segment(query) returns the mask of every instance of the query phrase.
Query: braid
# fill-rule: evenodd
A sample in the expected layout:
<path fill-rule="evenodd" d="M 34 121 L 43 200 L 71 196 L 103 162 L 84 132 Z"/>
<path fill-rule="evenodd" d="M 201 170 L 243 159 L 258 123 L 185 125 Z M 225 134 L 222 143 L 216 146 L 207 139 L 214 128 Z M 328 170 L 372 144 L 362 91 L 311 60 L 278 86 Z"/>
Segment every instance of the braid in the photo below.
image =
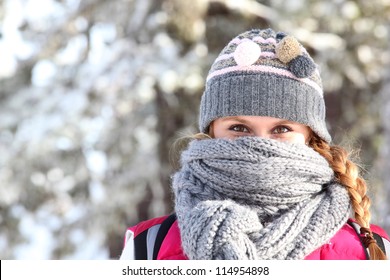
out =
<path fill-rule="evenodd" d="M 356 164 L 349 160 L 349 154 L 346 150 L 339 146 L 334 145 L 330 145 L 316 135 L 314 135 L 310 140 L 309 145 L 326 159 L 335 173 L 336 180 L 347 188 L 351 201 L 354 212 L 355 219 L 361 227 L 361 234 L 364 235 L 363 241 L 368 248 L 370 255 L 370 259 L 375 260 L 383 260 L 387 259 L 385 255 L 376 242 L 370 229 L 370 223 L 371 215 L 369 210 L 371 203 L 369 198 L 367 195 L 367 186 L 365 180 L 359 176 L 359 170 Z"/>

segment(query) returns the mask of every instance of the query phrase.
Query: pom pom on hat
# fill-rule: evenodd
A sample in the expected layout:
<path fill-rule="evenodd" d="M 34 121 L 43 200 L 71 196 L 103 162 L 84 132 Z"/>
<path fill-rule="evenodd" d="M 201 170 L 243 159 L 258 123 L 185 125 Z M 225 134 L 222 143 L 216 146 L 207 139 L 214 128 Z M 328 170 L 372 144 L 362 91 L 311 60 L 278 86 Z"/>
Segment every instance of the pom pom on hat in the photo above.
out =
<path fill-rule="evenodd" d="M 299 42 L 293 37 L 291 36 L 286 36 L 280 41 L 276 47 L 275 52 L 279 60 L 286 64 L 287 64 L 293 59 L 302 54 L 302 53 Z"/>
<path fill-rule="evenodd" d="M 315 70 L 316 66 L 312 60 L 308 57 L 302 54 L 301 46 L 297 40 L 292 36 L 286 35 L 288 36 L 283 37 L 276 47 L 275 50 L 276 55 L 279 60 L 284 63 L 287 64 L 288 68 L 296 77 L 301 78 L 305 78 L 311 76 Z"/>
<path fill-rule="evenodd" d="M 245 40 L 238 45 L 234 53 L 234 58 L 238 66 L 249 66 L 255 63 L 259 58 L 261 53 L 261 49 L 259 45 L 252 41 L 248 39 L 249 40 Z"/>
<path fill-rule="evenodd" d="M 301 78 L 305 78 L 311 76 L 314 72 L 316 68 L 316 66 L 312 60 L 310 58 L 303 55 L 299 55 L 288 63 L 288 68 L 296 77 Z"/>

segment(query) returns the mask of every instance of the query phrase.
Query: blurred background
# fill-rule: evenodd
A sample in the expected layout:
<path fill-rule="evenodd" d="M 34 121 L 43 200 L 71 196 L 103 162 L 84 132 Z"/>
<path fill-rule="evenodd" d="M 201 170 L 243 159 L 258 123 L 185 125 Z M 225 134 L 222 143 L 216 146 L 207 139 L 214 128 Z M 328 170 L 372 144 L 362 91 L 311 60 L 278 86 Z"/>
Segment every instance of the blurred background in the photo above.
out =
<path fill-rule="evenodd" d="M 170 176 L 176 167 L 175 139 L 196 132 L 198 107 L 208 69 L 222 48 L 236 35 L 251 28 L 271 28 L 293 34 L 303 43 L 321 68 L 327 105 L 328 124 L 335 143 L 352 148 L 368 182 L 372 205 L 372 222 L 379 224 L 390 233 L 390 58 L 390 0 L 334 0 L 289 1 L 219 0 L 5 0 L 0 2 L 0 259 L 119 259 L 126 228 L 142 220 L 169 213 L 172 209 L 172 195 L 170 189 Z"/>

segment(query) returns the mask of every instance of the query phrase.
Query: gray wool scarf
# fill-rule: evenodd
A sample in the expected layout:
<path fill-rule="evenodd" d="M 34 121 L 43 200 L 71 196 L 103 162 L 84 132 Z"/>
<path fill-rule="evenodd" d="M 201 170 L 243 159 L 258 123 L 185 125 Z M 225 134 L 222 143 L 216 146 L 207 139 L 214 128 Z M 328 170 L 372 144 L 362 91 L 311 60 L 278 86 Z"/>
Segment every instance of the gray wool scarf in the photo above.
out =
<path fill-rule="evenodd" d="M 255 259 L 269 260 L 274 259 L 301 259 L 328 241 L 346 222 L 350 213 L 350 200 L 346 188 L 334 181 L 334 173 L 325 159 L 311 148 L 301 144 L 295 144 L 254 137 L 241 137 L 234 140 L 220 139 L 194 140 L 182 154 L 181 159 L 182 168 L 173 176 L 172 185 L 175 197 L 175 206 L 183 249 L 189 259 L 234 259 L 238 260 Z"/>

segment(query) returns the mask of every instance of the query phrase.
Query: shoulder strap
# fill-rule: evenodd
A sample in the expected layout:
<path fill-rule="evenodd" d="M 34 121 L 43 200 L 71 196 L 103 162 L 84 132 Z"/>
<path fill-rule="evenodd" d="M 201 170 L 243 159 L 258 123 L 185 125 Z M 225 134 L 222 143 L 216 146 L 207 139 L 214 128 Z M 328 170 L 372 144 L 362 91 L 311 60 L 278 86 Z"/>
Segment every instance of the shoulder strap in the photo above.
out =
<path fill-rule="evenodd" d="M 162 244 L 162 243 L 170 228 L 177 218 L 175 213 L 173 213 L 164 220 L 161 225 L 157 234 L 156 239 L 154 245 L 153 256 L 153 260 L 157 260 L 158 253 Z"/>
<path fill-rule="evenodd" d="M 174 213 L 164 219 L 161 224 L 156 224 L 146 229 L 140 233 L 134 238 L 134 242 L 135 258 L 137 260 L 156 260 L 162 243 L 170 228 L 176 219 L 176 214 Z"/>
<path fill-rule="evenodd" d="M 390 241 L 378 234 L 372 231 L 374 239 L 376 240 L 378 245 L 385 255 L 389 257 L 390 253 Z M 358 236 L 361 243 L 365 250 L 366 259 L 370 259 L 369 251 L 367 247 L 364 244 L 360 231 L 361 226 L 357 223 L 352 220 L 348 220 L 348 224 L 354 229 Z"/>
<path fill-rule="evenodd" d="M 146 230 L 141 233 L 137 235 L 134 239 L 134 254 L 135 260 L 146 260 L 148 259 L 147 254 L 147 236 L 148 230 Z"/>

